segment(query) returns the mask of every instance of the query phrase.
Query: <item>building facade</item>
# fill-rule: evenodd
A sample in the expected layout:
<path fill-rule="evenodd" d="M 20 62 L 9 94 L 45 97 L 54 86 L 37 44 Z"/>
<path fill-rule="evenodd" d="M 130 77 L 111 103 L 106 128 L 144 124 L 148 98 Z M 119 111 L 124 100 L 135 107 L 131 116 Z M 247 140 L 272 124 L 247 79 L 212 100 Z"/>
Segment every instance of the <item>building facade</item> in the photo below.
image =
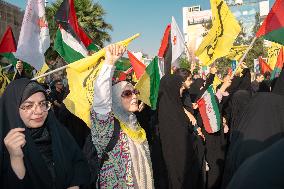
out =
<path fill-rule="evenodd" d="M 20 9 L 20 8 L 16 6 L 6 2 L 2 0 L 0 0 L 0 37 L 1 39 L 6 30 L 8 26 L 11 26 L 12 29 L 14 34 L 15 40 L 18 41 L 19 36 L 23 18 L 24 16 L 24 11 Z"/>

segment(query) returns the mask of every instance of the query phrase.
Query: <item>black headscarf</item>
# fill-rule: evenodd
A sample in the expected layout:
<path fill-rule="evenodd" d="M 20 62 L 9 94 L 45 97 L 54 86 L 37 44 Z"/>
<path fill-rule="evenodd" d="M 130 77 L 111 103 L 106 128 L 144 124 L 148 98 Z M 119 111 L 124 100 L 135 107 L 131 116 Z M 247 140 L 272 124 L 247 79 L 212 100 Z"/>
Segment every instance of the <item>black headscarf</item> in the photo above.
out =
<path fill-rule="evenodd" d="M 204 89 L 201 90 L 200 88 L 205 85 L 204 84 L 205 81 L 201 78 L 197 78 L 191 85 L 189 89 L 189 91 L 190 97 L 192 102 L 196 102 L 198 100 L 198 96 L 199 97 L 203 94 L 204 90 Z"/>
<path fill-rule="evenodd" d="M 188 128 L 189 123 L 183 108 L 182 102 L 180 96 L 180 89 L 182 85 L 182 77 L 177 75 L 166 75 L 161 79 L 160 86 L 158 104 L 158 125 L 160 136 L 162 148 L 163 155 L 168 172 L 169 180 L 169 188 L 197 188 L 197 178 L 198 168 L 196 169 L 198 159 L 193 149 L 192 138 L 191 134 Z"/>
<path fill-rule="evenodd" d="M 271 93 L 258 93 L 251 99 L 239 122 L 238 127 L 233 130 L 231 137 L 231 141 L 226 162 L 224 177 L 223 183 L 225 187 L 237 169 L 246 159 L 255 154 L 262 151 L 271 145 L 284 137 L 284 100 L 283 96 Z"/>
<path fill-rule="evenodd" d="M 238 125 L 240 119 L 243 114 L 244 111 L 247 104 L 248 104 L 251 97 L 251 93 L 246 90 L 238 90 L 238 91 L 234 93 L 230 102 L 231 110 L 231 114 L 229 122 L 230 122 L 230 132 L 232 132 Z"/>
<path fill-rule="evenodd" d="M 36 82 L 28 79 L 19 79 L 14 81 L 9 84 L 0 100 L 0 141 L 1 139 L 0 148 L 0 178 L 1 188 L 55 188 L 66 188 L 72 186 L 81 185 L 87 183 L 89 179 L 89 172 L 86 161 L 83 157 L 81 152 L 74 140 L 65 128 L 61 126 L 51 111 L 50 110 L 43 126 L 49 129 L 52 145 L 52 153 L 56 178 L 55 183 L 53 183 L 52 177 L 47 165 L 42 156 L 40 151 L 36 145 L 30 129 L 25 129 L 24 133 L 25 135 L 26 143 L 23 148 L 24 156 L 24 162 L 26 170 L 25 176 L 23 180 L 19 180 L 11 169 L 9 154 L 3 142 L 4 138 L 11 129 L 19 127 L 26 128 L 26 127 L 19 115 L 19 107 L 23 99 L 39 91 L 43 92 Z"/>
<path fill-rule="evenodd" d="M 284 138 L 274 144 L 270 147 L 263 151 L 251 157 L 243 163 L 235 174 L 228 186 L 227 189 L 249 189 L 253 188 L 262 189 L 275 189 L 284 188 L 284 182 L 283 178 L 284 172 Z"/>

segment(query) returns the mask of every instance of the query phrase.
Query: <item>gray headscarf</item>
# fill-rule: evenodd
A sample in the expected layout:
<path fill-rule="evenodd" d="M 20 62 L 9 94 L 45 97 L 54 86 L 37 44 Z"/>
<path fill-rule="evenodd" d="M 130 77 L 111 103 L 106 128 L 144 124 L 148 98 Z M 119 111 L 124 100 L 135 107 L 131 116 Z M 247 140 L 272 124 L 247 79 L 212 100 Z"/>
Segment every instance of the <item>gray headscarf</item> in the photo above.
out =
<path fill-rule="evenodd" d="M 137 119 L 135 114 L 124 109 L 121 100 L 121 95 L 122 93 L 125 89 L 128 86 L 132 88 L 134 88 L 133 85 L 128 82 L 124 81 L 122 81 L 112 86 L 112 109 L 115 116 L 116 117 L 121 121 L 128 125 L 129 127 L 133 129 L 137 129 Z"/>

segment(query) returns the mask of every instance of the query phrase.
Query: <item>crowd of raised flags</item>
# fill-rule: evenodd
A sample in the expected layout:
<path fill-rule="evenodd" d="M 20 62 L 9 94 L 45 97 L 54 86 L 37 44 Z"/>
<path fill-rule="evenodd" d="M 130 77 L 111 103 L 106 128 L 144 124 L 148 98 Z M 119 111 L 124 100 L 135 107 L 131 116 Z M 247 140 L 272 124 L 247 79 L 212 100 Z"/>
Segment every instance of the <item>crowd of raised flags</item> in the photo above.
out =
<path fill-rule="evenodd" d="M 100 66 L 101 59 L 104 55 L 104 49 L 100 50 L 80 26 L 77 18 L 73 0 L 64 0 L 60 6 L 54 17 L 58 25 L 58 29 L 54 41 L 54 48 L 59 54 L 70 66 L 66 66 L 68 80 L 71 91 L 70 96 L 73 96 L 73 88 L 77 89 L 81 80 L 82 88 L 87 94 L 92 93 L 90 88 L 86 89 L 88 85 L 86 81 L 86 76 L 93 79 L 96 77 L 88 73 L 96 74 Z M 31 66 L 38 71 L 36 76 L 40 76 L 50 68 L 45 63 L 44 53 L 50 47 L 50 39 L 47 20 L 46 21 L 44 1 L 36 1 L 28 0 L 17 47 L 12 30 L 9 26 L 3 37 L 0 46 L 0 54 L 5 57 L 15 66 L 17 59 L 23 60 L 25 69 Z M 186 50 L 185 41 L 173 16 L 171 23 L 166 28 L 158 54 L 147 67 L 132 54 L 130 50 L 128 52 L 128 57 L 131 64 L 127 69 L 119 70 L 118 80 L 126 79 L 128 74 L 135 73 L 135 78 L 138 82 L 137 87 L 142 91 L 141 96 L 141 100 L 155 109 L 160 78 L 166 73 L 170 72 L 171 66 L 178 67 L 178 59 Z M 210 0 L 212 11 L 212 27 L 201 43 L 195 54 L 203 65 L 208 66 L 215 62 L 215 60 L 221 57 L 225 57 L 232 60 L 240 61 L 250 49 L 253 44 L 250 47 L 246 45 L 232 46 L 241 29 L 237 21 L 226 4 L 223 0 Z M 259 59 L 260 73 L 271 72 L 274 79 L 280 72 L 283 65 L 283 47 L 284 41 L 282 36 L 284 24 L 282 20 L 278 21 L 284 9 L 282 0 L 277 0 L 255 36 L 258 37 L 262 36 L 266 39 L 274 42 L 268 52 L 268 64 L 260 57 L 254 57 Z M 66 104 L 84 104 L 81 98 L 66 98 Z M 85 113 L 79 113 L 75 110 L 71 111 L 82 118 Z M 89 57 L 89 50 L 95 53 Z M 91 98 L 84 103 L 92 103 Z M 86 99 L 88 95 L 84 95 Z"/>

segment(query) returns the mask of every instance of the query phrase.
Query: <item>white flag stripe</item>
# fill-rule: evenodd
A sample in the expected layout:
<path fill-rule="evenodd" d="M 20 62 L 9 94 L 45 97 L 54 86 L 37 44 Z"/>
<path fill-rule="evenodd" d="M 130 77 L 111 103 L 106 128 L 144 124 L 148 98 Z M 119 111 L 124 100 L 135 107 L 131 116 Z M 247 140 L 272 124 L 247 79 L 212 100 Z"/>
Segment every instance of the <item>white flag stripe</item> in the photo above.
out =
<path fill-rule="evenodd" d="M 45 61 L 44 56 L 45 51 L 49 48 L 50 44 L 50 39 L 48 25 L 45 14 L 44 0 L 28 0 L 27 6 L 23 20 L 19 39 L 18 44 L 17 51 L 15 54 L 16 58 L 17 58 L 28 63 L 36 69 L 39 70 L 42 66 Z"/>
<path fill-rule="evenodd" d="M 67 45 L 73 49 L 81 54 L 83 55 L 81 56 L 87 57 L 88 55 L 88 50 L 87 50 L 82 42 L 78 43 L 78 39 L 77 41 L 71 34 L 67 32 L 63 29 L 61 27 L 60 31 L 61 31 L 62 38 L 66 45 Z"/>
<path fill-rule="evenodd" d="M 171 28 L 171 34 L 172 52 L 172 64 L 176 63 L 176 61 L 181 55 L 184 51 L 185 47 L 184 43 L 184 39 L 182 33 L 181 33 L 177 24 L 174 18 L 175 17 L 172 17 Z"/>

